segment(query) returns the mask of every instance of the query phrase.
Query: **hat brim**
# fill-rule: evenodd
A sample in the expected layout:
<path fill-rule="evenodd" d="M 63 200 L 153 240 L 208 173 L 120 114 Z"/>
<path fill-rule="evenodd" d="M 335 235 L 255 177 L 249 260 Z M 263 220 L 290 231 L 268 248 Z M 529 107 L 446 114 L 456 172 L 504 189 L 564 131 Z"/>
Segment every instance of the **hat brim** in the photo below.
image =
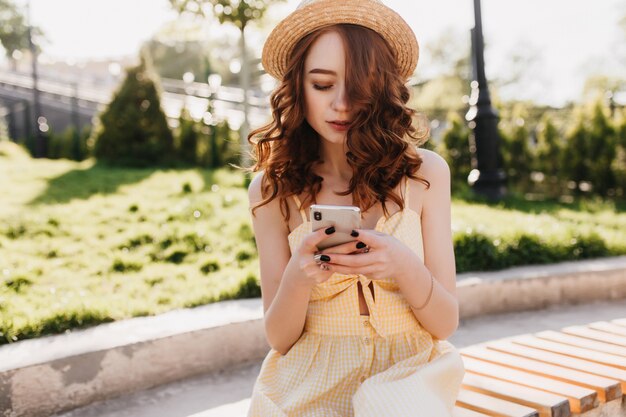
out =
<path fill-rule="evenodd" d="M 359 25 L 373 30 L 381 35 L 386 41 L 394 52 L 401 76 L 407 78 L 412 75 L 416 67 L 419 55 L 419 47 L 414 33 L 403 18 L 394 11 L 378 1 L 366 0 L 318 0 L 296 10 L 278 24 L 270 34 L 265 43 L 262 55 L 262 63 L 265 71 L 275 78 L 282 79 L 287 69 L 288 60 L 293 48 L 301 38 L 314 31 L 328 26 L 342 23 Z"/>

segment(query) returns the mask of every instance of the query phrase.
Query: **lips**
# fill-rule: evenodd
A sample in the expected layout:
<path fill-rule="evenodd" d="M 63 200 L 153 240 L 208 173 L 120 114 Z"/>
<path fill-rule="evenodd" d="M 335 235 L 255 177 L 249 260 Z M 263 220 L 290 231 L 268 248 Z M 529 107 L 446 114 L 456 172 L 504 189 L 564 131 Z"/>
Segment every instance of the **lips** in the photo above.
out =
<path fill-rule="evenodd" d="M 334 130 L 338 131 L 343 132 L 348 130 L 350 126 L 350 122 L 344 121 L 331 121 L 333 122 L 328 122 L 329 124 Z"/>

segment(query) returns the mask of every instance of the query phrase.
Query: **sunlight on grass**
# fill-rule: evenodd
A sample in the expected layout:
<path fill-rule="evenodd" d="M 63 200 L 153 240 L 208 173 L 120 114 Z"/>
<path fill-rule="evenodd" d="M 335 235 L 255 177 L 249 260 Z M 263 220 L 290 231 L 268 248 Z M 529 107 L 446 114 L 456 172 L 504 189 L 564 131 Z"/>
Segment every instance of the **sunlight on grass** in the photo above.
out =
<path fill-rule="evenodd" d="M 30 337 L 48 329 L 62 329 L 64 325 L 44 324 L 52 318 L 85 324 L 140 315 L 153 314 L 181 307 L 195 306 L 235 296 L 248 275 L 256 276 L 258 267 L 247 208 L 247 191 L 242 187 L 243 175 L 226 170 L 213 172 L 197 170 L 140 170 L 106 169 L 91 162 L 80 164 L 64 161 L 32 161 L 1 159 L 0 174 L 6 183 L 0 213 L 0 332 Z"/>

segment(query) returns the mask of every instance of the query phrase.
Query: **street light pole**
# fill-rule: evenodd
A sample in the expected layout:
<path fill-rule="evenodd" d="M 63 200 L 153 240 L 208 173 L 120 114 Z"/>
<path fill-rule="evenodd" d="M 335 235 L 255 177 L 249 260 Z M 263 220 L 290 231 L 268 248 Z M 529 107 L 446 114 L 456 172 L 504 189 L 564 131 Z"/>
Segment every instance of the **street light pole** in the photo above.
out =
<path fill-rule="evenodd" d="M 240 130 L 241 158 L 241 163 L 243 167 L 248 167 L 250 160 L 249 152 L 248 135 L 250 131 L 249 116 L 249 109 L 248 94 L 250 87 L 250 72 L 245 33 L 246 26 L 244 24 L 241 28 L 241 32 L 240 43 L 242 64 L 241 67 L 241 84 L 243 91 L 243 96 L 244 118 Z"/>
<path fill-rule="evenodd" d="M 41 111 L 40 97 L 38 87 L 37 52 L 36 47 L 32 39 L 32 28 L 30 0 L 26 3 L 27 11 L 28 24 L 27 28 L 29 48 L 31 54 L 32 64 L 32 77 L 33 83 L 32 87 L 33 91 L 33 111 L 35 122 L 35 137 L 34 156 L 37 158 L 43 158 L 47 156 L 47 140 L 41 129 L 40 124 L 45 124 L 45 120 L 42 116 Z"/>
<path fill-rule="evenodd" d="M 472 90 L 470 98 L 470 108 L 465 117 L 471 130 L 470 139 L 470 150 L 472 154 L 472 170 L 468 177 L 468 182 L 475 192 L 492 200 L 500 200 L 506 193 L 506 176 L 502 167 L 502 160 L 499 147 L 501 140 L 497 131 L 498 115 L 492 106 L 484 66 L 484 49 L 480 0 L 474 0 L 475 27 L 472 31 L 472 47 L 473 79 L 471 84 Z"/>

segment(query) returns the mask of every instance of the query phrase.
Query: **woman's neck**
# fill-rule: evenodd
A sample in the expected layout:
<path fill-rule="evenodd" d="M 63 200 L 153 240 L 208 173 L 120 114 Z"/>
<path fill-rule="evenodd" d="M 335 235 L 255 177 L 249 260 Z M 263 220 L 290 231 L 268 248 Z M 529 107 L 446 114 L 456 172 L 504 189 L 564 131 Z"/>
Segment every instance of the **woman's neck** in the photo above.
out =
<path fill-rule="evenodd" d="M 354 174 L 352 168 L 348 163 L 346 156 L 346 151 L 344 143 L 338 144 L 322 143 L 321 156 L 321 160 L 318 165 L 318 174 L 324 177 L 328 176 L 340 182 L 349 182 Z"/>

